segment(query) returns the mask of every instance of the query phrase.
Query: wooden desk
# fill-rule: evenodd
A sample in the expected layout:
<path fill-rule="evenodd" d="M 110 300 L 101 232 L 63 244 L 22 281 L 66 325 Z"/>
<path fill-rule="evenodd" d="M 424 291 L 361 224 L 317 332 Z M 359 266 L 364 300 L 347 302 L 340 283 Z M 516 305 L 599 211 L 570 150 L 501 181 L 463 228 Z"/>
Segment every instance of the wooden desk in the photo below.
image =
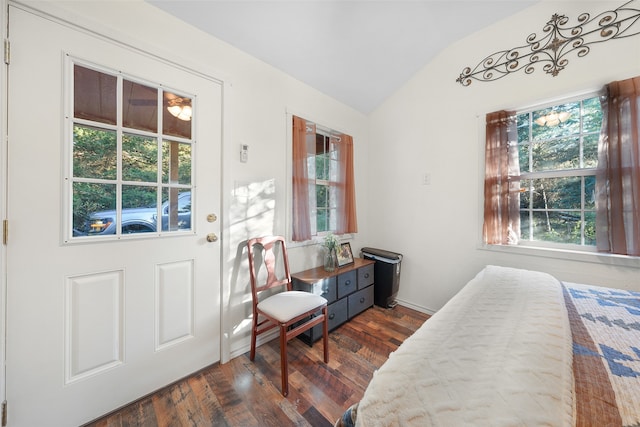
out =
<path fill-rule="evenodd" d="M 355 258 L 354 263 L 337 269 L 332 272 L 326 272 L 322 266 L 292 274 L 293 289 L 310 292 L 325 297 L 328 302 L 328 327 L 330 331 L 336 328 L 342 324 L 373 305 L 374 297 L 374 261 L 359 258 Z M 321 324 L 298 336 L 309 344 L 321 338 L 322 334 Z"/>

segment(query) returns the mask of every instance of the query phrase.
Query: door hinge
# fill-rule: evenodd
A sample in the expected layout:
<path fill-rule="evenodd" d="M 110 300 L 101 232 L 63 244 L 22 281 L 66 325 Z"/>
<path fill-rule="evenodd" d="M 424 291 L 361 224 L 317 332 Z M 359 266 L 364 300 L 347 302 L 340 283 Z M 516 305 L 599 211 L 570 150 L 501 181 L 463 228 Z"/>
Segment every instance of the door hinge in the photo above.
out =
<path fill-rule="evenodd" d="M 7 39 L 5 39 L 4 42 L 4 63 L 8 65 L 10 64 L 10 41 Z"/>
<path fill-rule="evenodd" d="M 8 227 L 9 227 L 7 218 L 3 222 L 2 229 L 3 227 L 2 233 L 3 231 L 2 241 L 4 245 L 7 245 L 8 241 L 8 231 L 9 233 Z"/>
<path fill-rule="evenodd" d="M 1 422 L 2 427 L 6 427 L 7 423 L 7 402 L 6 400 L 2 402 L 2 424 Z"/>

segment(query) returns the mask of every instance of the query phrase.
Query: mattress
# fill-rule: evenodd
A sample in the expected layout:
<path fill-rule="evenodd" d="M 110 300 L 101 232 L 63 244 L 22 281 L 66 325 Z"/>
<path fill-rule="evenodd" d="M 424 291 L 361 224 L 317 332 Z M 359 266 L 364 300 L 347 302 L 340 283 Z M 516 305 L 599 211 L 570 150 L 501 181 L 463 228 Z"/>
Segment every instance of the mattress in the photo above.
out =
<path fill-rule="evenodd" d="M 555 278 L 544 273 L 493 266 L 488 266 L 473 279 L 447 304 L 399 347 L 375 374 L 359 405 L 356 426 L 462 426 L 466 425 L 511 426 L 530 425 L 541 426 L 570 425 L 573 414 L 573 387 L 571 333 L 561 286 Z"/>
<path fill-rule="evenodd" d="M 336 425 L 341 426 L 622 426 L 640 426 L 640 292 L 572 283 L 562 283 L 545 273 L 488 265 L 438 312 L 400 346 L 374 375 L 361 401 L 347 410 Z"/>

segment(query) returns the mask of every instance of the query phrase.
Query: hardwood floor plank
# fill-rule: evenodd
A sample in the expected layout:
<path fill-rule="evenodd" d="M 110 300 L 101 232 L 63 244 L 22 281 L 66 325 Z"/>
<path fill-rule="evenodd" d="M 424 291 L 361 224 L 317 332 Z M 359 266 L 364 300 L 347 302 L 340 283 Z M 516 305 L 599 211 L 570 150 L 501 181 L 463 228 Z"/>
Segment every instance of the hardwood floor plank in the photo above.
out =
<path fill-rule="evenodd" d="M 389 354 L 428 319 L 428 315 L 397 305 L 393 310 L 373 306 L 330 333 L 329 364 L 324 364 L 322 340 L 318 341 L 311 347 L 296 338 L 288 343 L 290 393 L 286 398 L 281 395 L 279 343 L 277 339 L 264 344 L 257 349 L 255 361 L 250 362 L 248 352 L 222 365 L 217 363 L 189 377 L 179 381 L 87 425 L 91 427 L 220 426 L 224 427 L 281 426 L 331 426 L 350 405 L 360 400 L 375 371 L 388 359 Z"/>

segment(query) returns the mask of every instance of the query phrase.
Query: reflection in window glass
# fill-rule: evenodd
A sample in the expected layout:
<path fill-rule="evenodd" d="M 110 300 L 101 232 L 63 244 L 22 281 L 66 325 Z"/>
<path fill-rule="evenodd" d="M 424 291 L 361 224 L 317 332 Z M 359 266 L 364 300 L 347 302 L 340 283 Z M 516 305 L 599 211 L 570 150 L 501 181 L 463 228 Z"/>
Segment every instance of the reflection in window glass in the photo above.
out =
<path fill-rule="evenodd" d="M 115 125 L 117 113 L 116 105 L 117 87 L 117 77 L 100 72 L 75 64 L 74 69 L 74 117 L 102 123 Z"/>
<path fill-rule="evenodd" d="M 128 181 L 153 182 L 157 182 L 157 150 L 157 139 L 143 136 L 128 134 L 124 134 L 122 145 L 123 180 Z"/>
<path fill-rule="evenodd" d="M 189 139 L 191 138 L 191 128 L 193 109 L 191 98 L 164 91 L 163 108 L 163 134 Z"/>
<path fill-rule="evenodd" d="M 122 234 L 126 234 L 152 232 L 156 230 L 157 214 L 157 187 L 124 185 L 122 189 L 122 225 L 121 230 Z"/>
<path fill-rule="evenodd" d="M 93 127 L 74 125 L 73 146 L 73 176 L 80 178 L 111 179 L 115 179 L 117 175 L 117 141 L 116 132 L 111 130 L 105 130 Z"/>
<path fill-rule="evenodd" d="M 154 88 L 126 80 L 123 81 L 123 126 L 128 128 L 152 132 L 156 132 L 157 126 L 158 90 Z"/>
<path fill-rule="evenodd" d="M 112 184 L 98 184 L 82 182 L 75 182 L 73 185 L 73 229 L 74 235 L 88 235 L 104 233 L 107 229 L 111 230 L 115 230 L 115 225 L 116 217 L 115 213 L 116 203 L 116 185 Z"/>
<path fill-rule="evenodd" d="M 162 223 L 162 231 L 191 230 L 191 192 L 187 190 L 182 190 L 175 188 L 163 188 Z"/>

